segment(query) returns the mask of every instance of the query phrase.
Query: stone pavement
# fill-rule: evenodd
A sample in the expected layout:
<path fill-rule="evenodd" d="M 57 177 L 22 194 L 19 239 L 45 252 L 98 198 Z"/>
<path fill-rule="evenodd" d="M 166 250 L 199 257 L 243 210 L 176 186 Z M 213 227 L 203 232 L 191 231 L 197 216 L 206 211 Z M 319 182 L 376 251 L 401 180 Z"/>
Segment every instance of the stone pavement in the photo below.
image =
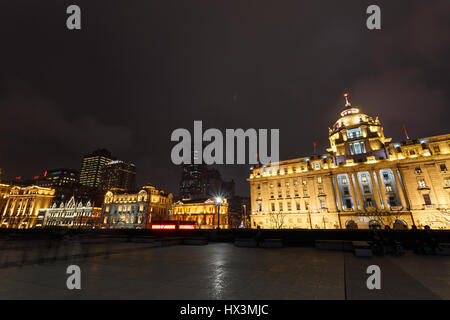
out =
<path fill-rule="evenodd" d="M 317 250 L 313 248 L 285 248 L 279 249 L 237 248 L 227 243 L 215 243 L 204 246 L 189 246 L 181 245 L 157 248 L 152 248 L 144 244 L 133 243 L 91 244 L 90 252 L 99 252 L 91 256 L 35 263 L 26 263 L 22 266 L 0 266 L 0 299 L 239 299 L 426 299 L 450 299 L 450 258 L 441 256 L 418 256 L 409 252 L 400 257 L 389 256 L 366 258 L 357 258 L 351 253 Z M 66 267 L 72 263 L 81 267 L 81 290 L 67 290 L 66 285 Z M 366 286 L 366 267 L 372 264 L 380 265 L 381 271 L 381 290 L 368 290 Z"/>

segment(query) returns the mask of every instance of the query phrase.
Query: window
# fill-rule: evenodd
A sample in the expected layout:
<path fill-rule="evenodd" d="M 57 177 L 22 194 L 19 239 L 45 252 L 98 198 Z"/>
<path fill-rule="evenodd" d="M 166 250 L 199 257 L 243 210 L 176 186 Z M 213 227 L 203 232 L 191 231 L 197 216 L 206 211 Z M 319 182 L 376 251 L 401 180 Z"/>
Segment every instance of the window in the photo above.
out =
<path fill-rule="evenodd" d="M 280 212 L 283 211 L 283 203 L 281 202 L 279 202 L 279 208 Z"/>
<path fill-rule="evenodd" d="M 290 185 L 289 181 L 287 180 L 285 183 L 286 187 L 289 187 Z"/>
<path fill-rule="evenodd" d="M 426 188 L 426 184 L 424 179 L 422 179 L 418 180 L 419 189 L 420 188 Z"/>
<path fill-rule="evenodd" d="M 354 128 L 356 129 L 351 129 L 347 130 L 347 137 L 350 139 L 360 137 L 362 136 L 361 129 L 359 128 Z"/>
<path fill-rule="evenodd" d="M 307 181 L 306 180 L 302 180 L 302 184 L 305 185 L 307 184 Z"/>
<path fill-rule="evenodd" d="M 440 164 L 440 169 L 442 172 L 446 172 L 447 170 L 446 165 L 444 164 Z"/>
<path fill-rule="evenodd" d="M 317 180 L 317 181 L 320 185 L 322 182 L 322 177 L 318 177 Z"/>
<path fill-rule="evenodd" d="M 274 193 L 272 191 L 270 197 L 272 199 L 274 199 Z"/>
<path fill-rule="evenodd" d="M 294 190 L 295 197 L 299 197 L 299 192 L 296 188 L 296 190 Z"/>
<path fill-rule="evenodd" d="M 349 195 L 349 189 L 346 185 L 343 189 L 343 194 L 345 195 Z"/>
<path fill-rule="evenodd" d="M 386 192 L 392 192 L 393 190 L 392 186 L 390 185 L 392 184 L 386 184 L 385 186 Z"/>
<path fill-rule="evenodd" d="M 371 198 L 367 198 L 366 201 L 366 206 L 368 207 L 372 207 L 373 206 L 372 199 Z"/>
<path fill-rule="evenodd" d="M 278 194 L 278 198 L 282 198 L 282 193 L 280 191 Z"/>
<path fill-rule="evenodd" d="M 274 184 L 272 182 L 270 185 L 270 188 L 274 188 Z"/>
<path fill-rule="evenodd" d="M 298 180 L 294 180 L 293 182 L 294 186 L 297 186 L 298 184 Z"/>
<path fill-rule="evenodd" d="M 342 184 L 347 184 L 348 183 L 347 178 L 342 178 Z"/>
<path fill-rule="evenodd" d="M 262 204 L 260 203 L 258 203 L 258 212 L 262 212 Z"/>
<path fill-rule="evenodd" d="M 290 200 L 289 202 L 288 200 L 287 205 L 288 211 L 291 211 L 292 209 Z"/>
<path fill-rule="evenodd" d="M 275 211 L 275 203 L 271 203 L 271 211 Z"/>
<path fill-rule="evenodd" d="M 358 142 L 350 143 L 350 150 L 351 154 L 357 154 L 366 153 L 365 145 L 363 141 Z"/>
<path fill-rule="evenodd" d="M 383 177 L 385 180 L 389 180 L 389 174 L 386 172 L 383 173 Z"/>
<path fill-rule="evenodd" d="M 361 177 L 361 181 L 363 182 L 367 182 L 367 175 L 366 174 L 362 174 Z"/>
<path fill-rule="evenodd" d="M 305 209 L 308 210 L 309 210 L 310 206 L 309 208 L 309 202 L 307 201 L 305 201 Z"/>
<path fill-rule="evenodd" d="M 323 195 L 324 193 L 323 188 L 324 187 L 320 186 L 318 188 L 318 193 L 319 195 Z"/>
<path fill-rule="evenodd" d="M 300 207 L 300 202 L 298 201 L 296 201 L 296 209 L 298 212 L 301 208 Z"/>
<path fill-rule="evenodd" d="M 429 194 L 423 194 L 423 198 L 425 203 L 425 205 L 432 205 L 431 200 Z"/>
<path fill-rule="evenodd" d="M 278 189 L 279 188 L 281 187 L 281 183 L 279 181 L 277 184 Z"/>
<path fill-rule="evenodd" d="M 288 190 L 286 193 L 286 197 L 289 198 L 290 198 L 290 193 Z"/>
<path fill-rule="evenodd" d="M 322 199 L 320 199 L 320 207 L 321 209 L 325 209 L 326 208 L 325 201 Z"/>
<path fill-rule="evenodd" d="M 444 179 L 445 187 L 450 187 L 450 178 L 446 178 Z"/>
<path fill-rule="evenodd" d="M 438 145 L 434 145 L 436 146 L 433 146 L 433 149 L 435 153 L 440 153 L 440 147 Z"/>
<path fill-rule="evenodd" d="M 306 189 L 303 190 L 304 197 L 308 197 L 309 195 L 308 194 L 308 190 Z"/>
<path fill-rule="evenodd" d="M 262 189 L 261 188 L 260 184 L 258 184 L 257 187 L 258 190 Z"/>
<path fill-rule="evenodd" d="M 421 168 L 420 167 L 416 167 L 418 168 L 415 168 L 415 173 L 417 174 L 421 174 L 422 172 Z"/>
<path fill-rule="evenodd" d="M 370 189 L 368 185 L 364 185 L 363 187 L 364 193 L 367 193 L 365 194 L 370 193 Z"/>
<path fill-rule="evenodd" d="M 314 167 L 317 169 L 321 168 L 320 167 L 320 163 L 315 163 Z"/>

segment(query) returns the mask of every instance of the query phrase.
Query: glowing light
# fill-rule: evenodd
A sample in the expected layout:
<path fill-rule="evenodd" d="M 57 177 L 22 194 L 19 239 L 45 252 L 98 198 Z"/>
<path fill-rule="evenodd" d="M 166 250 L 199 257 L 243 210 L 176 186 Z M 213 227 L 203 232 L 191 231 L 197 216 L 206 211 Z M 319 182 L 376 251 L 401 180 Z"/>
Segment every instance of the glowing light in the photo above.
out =
<path fill-rule="evenodd" d="M 187 230 L 191 230 L 195 229 L 195 226 L 193 225 L 181 225 L 180 224 L 179 229 Z"/>
<path fill-rule="evenodd" d="M 157 230 L 165 229 L 172 230 L 176 228 L 177 227 L 173 224 L 156 224 L 151 226 L 151 229 L 159 229 Z"/>

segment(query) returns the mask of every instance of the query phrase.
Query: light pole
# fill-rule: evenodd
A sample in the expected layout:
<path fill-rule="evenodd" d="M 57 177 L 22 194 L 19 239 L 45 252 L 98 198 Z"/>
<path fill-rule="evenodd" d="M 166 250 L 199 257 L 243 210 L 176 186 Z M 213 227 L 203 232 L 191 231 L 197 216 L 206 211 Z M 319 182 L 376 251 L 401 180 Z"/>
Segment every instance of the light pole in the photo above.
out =
<path fill-rule="evenodd" d="M 244 227 L 247 228 L 248 226 L 247 219 L 246 210 L 246 206 L 244 203 L 243 207 L 244 211 Z"/>
<path fill-rule="evenodd" d="M 220 229 L 220 207 L 222 202 L 222 198 L 221 197 L 217 197 L 215 198 L 217 209 L 217 229 Z"/>

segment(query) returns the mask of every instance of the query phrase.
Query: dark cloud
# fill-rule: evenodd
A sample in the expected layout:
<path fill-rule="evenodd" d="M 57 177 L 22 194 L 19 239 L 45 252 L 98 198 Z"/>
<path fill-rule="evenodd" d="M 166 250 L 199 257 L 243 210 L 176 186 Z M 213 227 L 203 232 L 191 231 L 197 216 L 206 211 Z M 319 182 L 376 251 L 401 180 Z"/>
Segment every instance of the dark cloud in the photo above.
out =
<path fill-rule="evenodd" d="M 350 90 L 352 102 L 369 114 L 379 115 L 387 136 L 402 140 L 401 126 L 406 123 L 409 134 L 419 137 L 448 132 L 450 71 L 448 59 L 450 48 L 448 40 L 450 15 L 450 4 L 447 0 L 427 2 L 419 0 L 377 1 L 382 10 L 382 31 L 370 31 L 365 28 L 366 9 L 373 1 L 346 0 L 226 1 L 197 0 L 185 1 L 166 0 L 140 1 L 76 1 L 82 10 L 82 31 L 72 32 L 65 29 L 65 8 L 73 2 L 56 0 L 41 2 L 23 0 L 6 2 L 0 13 L 2 80 L 0 90 L 0 106 L 2 114 L 0 166 L 10 175 L 32 175 L 48 167 L 61 166 L 80 167 L 82 154 L 98 147 L 107 147 L 120 158 L 135 162 L 138 169 L 138 183 L 152 182 L 171 192 L 177 192 L 180 169 L 170 163 L 170 133 L 180 126 L 192 130 L 193 120 L 203 120 L 205 128 L 280 128 L 281 159 L 312 154 L 312 142 L 316 140 L 323 153 L 327 145 L 327 128 L 335 122 L 343 106 L 342 92 Z M 240 193 L 248 193 L 248 166 L 221 166 L 221 170 L 227 178 L 234 178 Z"/>

